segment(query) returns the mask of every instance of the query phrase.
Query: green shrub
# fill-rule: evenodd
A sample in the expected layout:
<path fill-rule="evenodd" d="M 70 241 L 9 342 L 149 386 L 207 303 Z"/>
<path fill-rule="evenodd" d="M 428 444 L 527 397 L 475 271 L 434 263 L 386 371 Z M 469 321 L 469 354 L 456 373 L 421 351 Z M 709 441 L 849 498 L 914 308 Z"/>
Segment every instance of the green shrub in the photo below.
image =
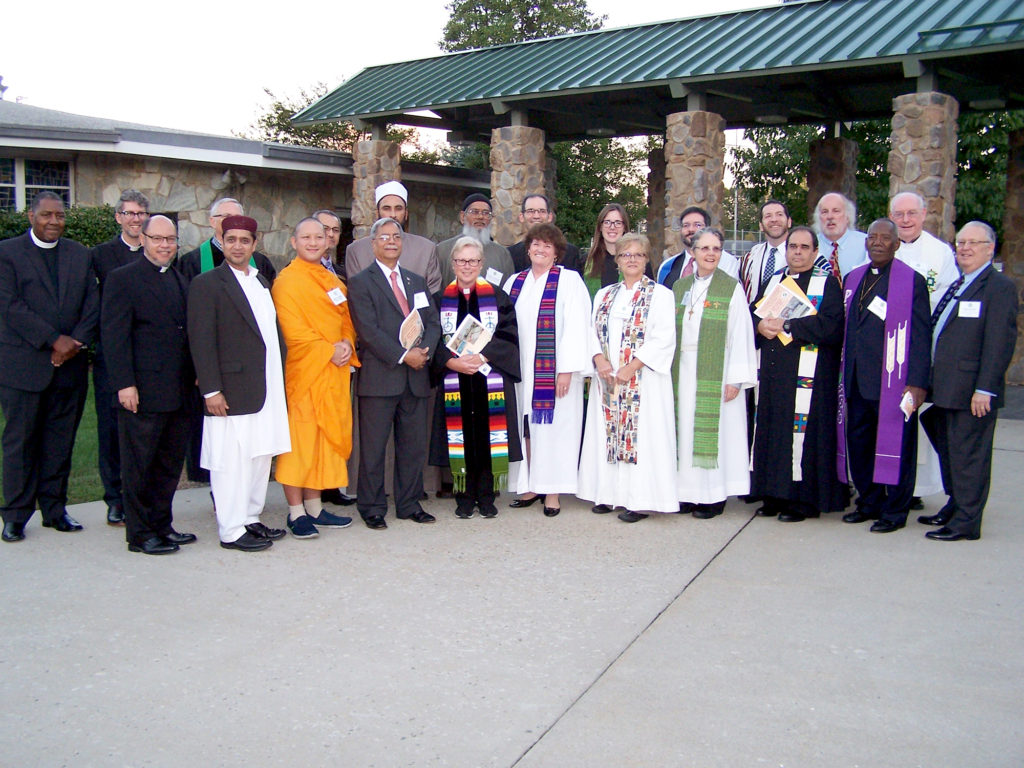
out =
<path fill-rule="evenodd" d="M 64 236 L 90 247 L 111 239 L 121 230 L 114 218 L 114 208 L 108 204 L 100 206 L 74 206 L 68 209 Z M 0 211 L 0 240 L 21 235 L 29 228 L 27 212 Z"/>

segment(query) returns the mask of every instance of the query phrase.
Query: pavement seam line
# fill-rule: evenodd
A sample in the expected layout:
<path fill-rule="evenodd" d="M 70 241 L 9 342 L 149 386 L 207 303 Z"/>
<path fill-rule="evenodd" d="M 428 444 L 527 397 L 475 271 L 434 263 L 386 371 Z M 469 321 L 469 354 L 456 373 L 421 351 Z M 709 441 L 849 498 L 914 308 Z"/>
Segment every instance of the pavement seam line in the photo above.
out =
<path fill-rule="evenodd" d="M 738 529 L 728 539 L 718 551 L 714 553 L 700 569 L 654 616 L 619 652 L 567 706 L 533 741 L 516 759 L 508 768 L 515 768 L 577 704 L 608 672 L 622 657 L 686 591 L 749 525 L 756 518 L 756 512 Z"/>

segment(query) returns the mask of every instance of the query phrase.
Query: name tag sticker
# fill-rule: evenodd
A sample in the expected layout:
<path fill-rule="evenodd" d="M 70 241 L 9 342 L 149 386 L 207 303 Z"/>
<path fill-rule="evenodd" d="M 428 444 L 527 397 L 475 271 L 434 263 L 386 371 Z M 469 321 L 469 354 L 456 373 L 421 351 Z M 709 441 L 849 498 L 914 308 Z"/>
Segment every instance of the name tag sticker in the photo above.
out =
<path fill-rule="evenodd" d="M 867 309 L 874 314 L 880 319 L 884 321 L 886 317 L 886 310 L 887 306 L 886 301 L 877 296 L 875 296 L 870 303 Z"/>
<path fill-rule="evenodd" d="M 414 296 L 414 309 L 423 309 L 428 307 L 428 300 L 426 294 L 423 292 L 417 292 Z"/>
<path fill-rule="evenodd" d="M 347 300 L 341 288 L 336 287 L 326 293 L 334 305 L 339 305 Z"/>
<path fill-rule="evenodd" d="M 503 275 L 501 272 L 493 268 L 488 268 L 485 278 L 487 281 L 495 285 L 500 285 Z"/>
<path fill-rule="evenodd" d="M 964 301 L 958 303 L 958 316 L 968 318 L 980 318 L 981 302 L 979 301 Z"/>
<path fill-rule="evenodd" d="M 691 297 L 691 292 L 687 291 L 682 298 L 681 302 L 681 306 L 689 306 Z"/>

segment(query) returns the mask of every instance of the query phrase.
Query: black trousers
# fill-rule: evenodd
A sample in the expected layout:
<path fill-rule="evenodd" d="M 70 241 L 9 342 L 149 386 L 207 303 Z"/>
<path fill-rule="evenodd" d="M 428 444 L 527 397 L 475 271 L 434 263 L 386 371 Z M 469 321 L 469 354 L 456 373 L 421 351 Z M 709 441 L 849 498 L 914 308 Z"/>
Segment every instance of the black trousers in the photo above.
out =
<path fill-rule="evenodd" d="M 172 530 L 172 502 L 180 477 L 189 437 L 189 414 L 185 408 L 176 411 L 160 413 L 132 413 L 123 409 L 118 412 L 118 429 L 120 442 L 124 508 L 126 520 L 126 540 L 131 544 L 139 544 L 152 537 L 167 534 Z"/>
<path fill-rule="evenodd" d="M 0 402 L 6 421 L 2 439 L 3 453 L 3 488 L 5 503 L 0 510 L 5 522 L 25 523 L 31 518 L 37 503 L 45 521 L 54 521 L 66 512 L 68 480 L 75 437 L 84 408 L 87 391 L 87 372 L 83 369 L 83 375 L 70 381 L 59 377 L 40 393 L 0 386 Z"/>
<path fill-rule="evenodd" d="M 202 395 L 196 388 L 191 395 L 192 401 L 188 409 L 188 415 L 190 431 L 187 455 L 187 462 L 186 469 L 188 479 L 193 482 L 210 483 L 210 472 L 202 467 L 200 463 L 205 402 Z"/>
<path fill-rule="evenodd" d="M 397 517 L 406 518 L 421 510 L 420 501 L 423 491 L 423 470 L 427 455 L 426 436 L 428 432 L 428 406 L 430 398 L 415 397 L 408 388 L 402 395 L 384 397 L 361 395 L 359 399 L 359 430 L 360 452 L 358 476 L 357 508 L 364 519 L 371 516 L 385 516 L 387 509 L 384 475 L 388 438 L 393 429 L 395 458 L 393 488 Z"/>
<path fill-rule="evenodd" d="M 917 413 L 902 425 L 903 433 L 898 482 L 892 485 L 876 483 L 873 478 L 879 411 L 879 400 L 866 400 L 860 395 L 855 378 L 851 390 L 847 395 L 847 451 L 852 479 L 858 493 L 857 506 L 870 513 L 879 513 L 880 519 L 900 524 L 905 523 L 916 480 L 917 440 Z"/>
<path fill-rule="evenodd" d="M 116 401 L 116 392 L 110 389 L 105 375 L 94 364 L 94 404 L 97 420 L 98 471 L 104 490 L 104 500 L 108 506 L 120 506 L 122 502 L 122 491 L 120 453 L 117 419 L 117 412 L 121 410 Z"/>

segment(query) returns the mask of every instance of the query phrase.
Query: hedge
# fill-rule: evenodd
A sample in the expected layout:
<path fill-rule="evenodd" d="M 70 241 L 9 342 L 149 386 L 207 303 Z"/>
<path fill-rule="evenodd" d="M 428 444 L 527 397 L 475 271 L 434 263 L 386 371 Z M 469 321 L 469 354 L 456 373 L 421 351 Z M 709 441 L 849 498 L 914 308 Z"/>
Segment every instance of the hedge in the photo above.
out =
<path fill-rule="evenodd" d="M 80 242 L 88 248 L 111 239 L 121 230 L 114 217 L 115 209 L 109 205 L 99 206 L 73 206 L 67 210 L 65 237 Z M 7 211 L 0 211 L 0 240 L 21 235 L 29 228 L 27 212 Z"/>

